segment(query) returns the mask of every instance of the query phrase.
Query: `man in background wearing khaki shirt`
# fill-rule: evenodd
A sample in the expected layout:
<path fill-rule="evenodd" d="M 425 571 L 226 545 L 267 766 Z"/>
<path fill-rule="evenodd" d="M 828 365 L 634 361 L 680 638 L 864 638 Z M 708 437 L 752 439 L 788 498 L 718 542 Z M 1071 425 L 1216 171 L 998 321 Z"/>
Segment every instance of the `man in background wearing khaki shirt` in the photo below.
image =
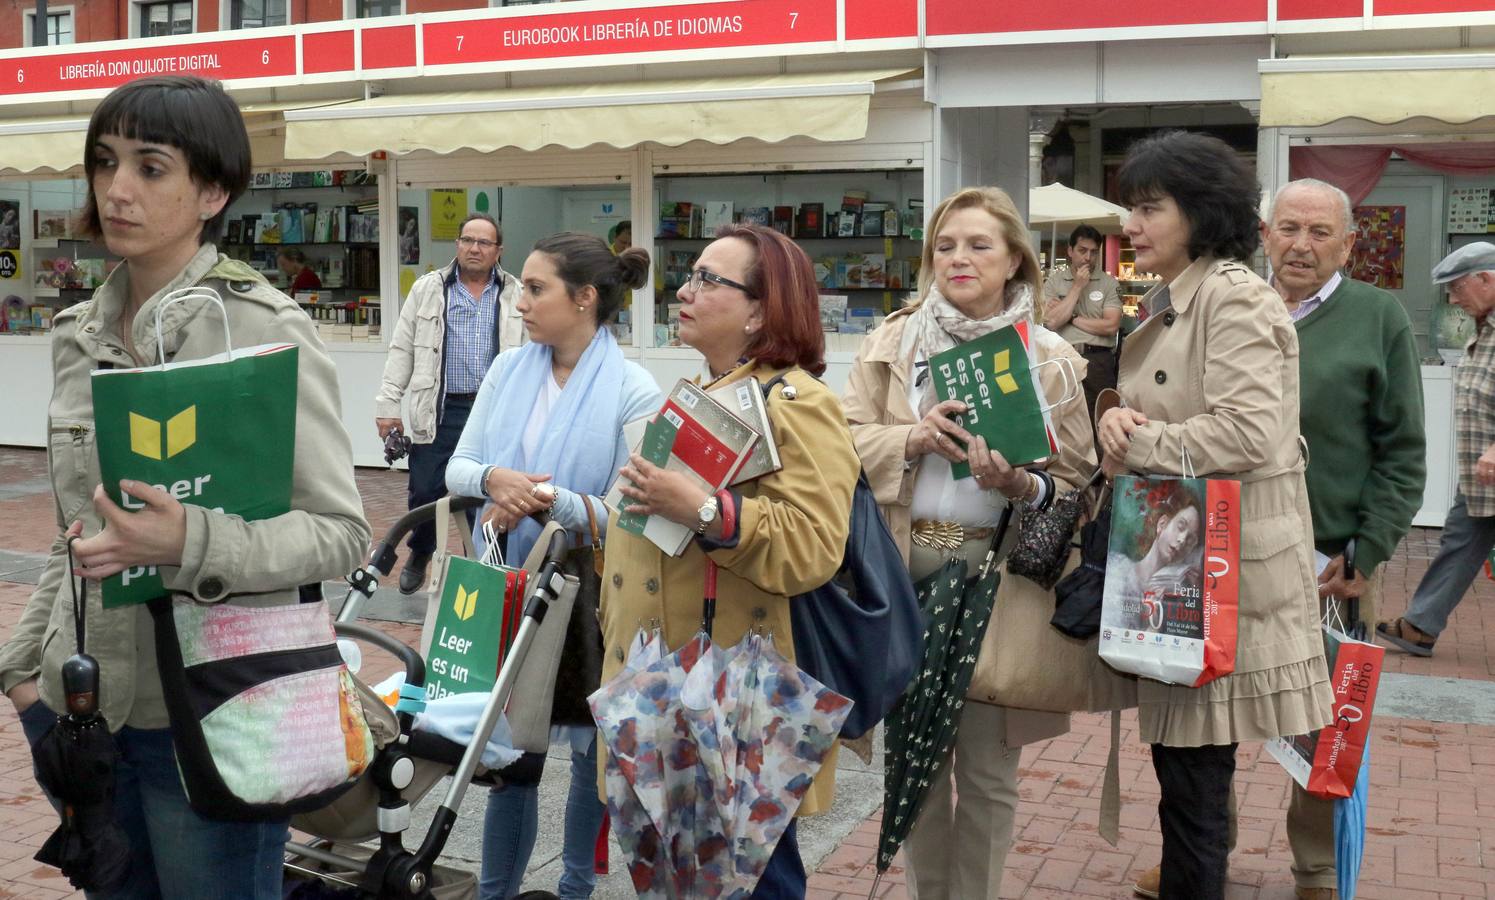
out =
<path fill-rule="evenodd" d="M 1100 391 L 1117 386 L 1118 374 L 1117 335 L 1121 325 L 1122 305 L 1118 281 L 1100 266 L 1101 235 L 1093 226 L 1080 225 L 1070 235 L 1067 254 L 1070 265 L 1053 269 L 1044 283 L 1044 324 L 1071 344 L 1087 361 L 1087 372 L 1083 385 L 1087 410 L 1093 418 L 1095 400 Z"/>

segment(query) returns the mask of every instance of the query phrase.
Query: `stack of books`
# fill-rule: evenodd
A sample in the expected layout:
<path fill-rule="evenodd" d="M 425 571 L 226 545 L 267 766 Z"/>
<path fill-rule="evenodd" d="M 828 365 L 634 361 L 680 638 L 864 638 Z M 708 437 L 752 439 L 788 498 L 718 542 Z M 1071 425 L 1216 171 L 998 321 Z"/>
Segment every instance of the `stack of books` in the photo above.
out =
<path fill-rule="evenodd" d="M 753 379 L 741 380 L 706 391 L 693 381 L 682 379 L 674 387 L 656 415 L 625 426 L 624 434 L 634 451 L 656 466 L 683 473 L 710 494 L 779 469 L 782 464 L 773 436 L 760 385 Z M 603 502 L 619 514 L 615 527 L 646 538 L 672 557 L 681 555 L 696 534 L 695 528 L 654 515 L 647 516 L 629 511 L 620 478 Z"/>

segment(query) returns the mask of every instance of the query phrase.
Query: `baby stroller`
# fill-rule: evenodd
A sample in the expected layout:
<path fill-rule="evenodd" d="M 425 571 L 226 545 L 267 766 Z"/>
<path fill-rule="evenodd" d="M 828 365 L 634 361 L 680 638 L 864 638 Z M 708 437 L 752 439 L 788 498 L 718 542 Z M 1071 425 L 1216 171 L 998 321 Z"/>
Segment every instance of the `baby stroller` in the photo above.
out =
<path fill-rule="evenodd" d="M 397 707 L 392 713 L 382 701 L 367 701 L 371 729 L 392 736 L 357 783 L 325 808 L 293 818 L 292 828 L 315 836 L 315 841 L 287 843 L 286 871 L 356 891 L 356 897 L 386 900 L 459 900 L 476 896 L 476 879 L 471 873 L 437 864 L 455 822 L 468 786 L 479 773 L 482 753 L 516 684 L 552 603 L 569 604 L 578 590 L 578 580 L 560 571 L 568 545 L 565 531 L 554 525 L 547 527 L 536 544 L 523 619 L 476 726 L 475 735 L 467 746 L 413 728 L 414 710 Z M 426 665 L 419 651 L 375 629 L 355 621 L 380 582 L 394 570 L 399 542 L 418 523 L 453 512 L 481 506 L 482 498 L 446 498 L 412 510 L 396 522 L 374 547 L 367 565 L 347 577 L 350 588 L 334 625 L 338 637 L 368 644 L 390 653 L 404 666 L 405 684 L 423 697 Z M 448 774 L 453 779 L 417 849 L 406 848 L 403 835 L 411 826 L 411 806 Z M 528 754 L 517 763 L 480 777 L 491 785 L 503 780 L 537 779 L 544 755 Z M 378 839 L 377 849 L 357 846 Z"/>

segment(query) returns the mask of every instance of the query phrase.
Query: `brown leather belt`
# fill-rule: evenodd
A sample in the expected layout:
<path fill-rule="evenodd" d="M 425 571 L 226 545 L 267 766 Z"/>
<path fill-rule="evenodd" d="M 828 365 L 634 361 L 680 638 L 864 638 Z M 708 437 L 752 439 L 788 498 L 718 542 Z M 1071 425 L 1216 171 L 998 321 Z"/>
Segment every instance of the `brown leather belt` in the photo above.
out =
<path fill-rule="evenodd" d="M 919 520 L 912 523 L 911 539 L 914 544 L 922 547 L 943 551 L 953 551 L 958 549 L 965 543 L 981 540 L 990 540 L 996 532 L 992 527 L 969 527 L 953 522 Z"/>

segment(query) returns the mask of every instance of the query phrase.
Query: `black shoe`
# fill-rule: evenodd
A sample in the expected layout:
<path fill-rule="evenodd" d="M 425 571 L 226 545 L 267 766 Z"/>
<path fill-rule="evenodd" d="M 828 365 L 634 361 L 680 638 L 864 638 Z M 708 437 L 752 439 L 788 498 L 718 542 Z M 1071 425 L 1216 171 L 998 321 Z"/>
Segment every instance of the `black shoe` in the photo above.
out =
<path fill-rule="evenodd" d="M 400 574 L 399 589 L 401 594 L 408 595 L 413 594 L 421 588 L 425 581 L 427 568 L 432 556 L 429 552 L 425 554 L 412 554 L 408 559 Z"/>

